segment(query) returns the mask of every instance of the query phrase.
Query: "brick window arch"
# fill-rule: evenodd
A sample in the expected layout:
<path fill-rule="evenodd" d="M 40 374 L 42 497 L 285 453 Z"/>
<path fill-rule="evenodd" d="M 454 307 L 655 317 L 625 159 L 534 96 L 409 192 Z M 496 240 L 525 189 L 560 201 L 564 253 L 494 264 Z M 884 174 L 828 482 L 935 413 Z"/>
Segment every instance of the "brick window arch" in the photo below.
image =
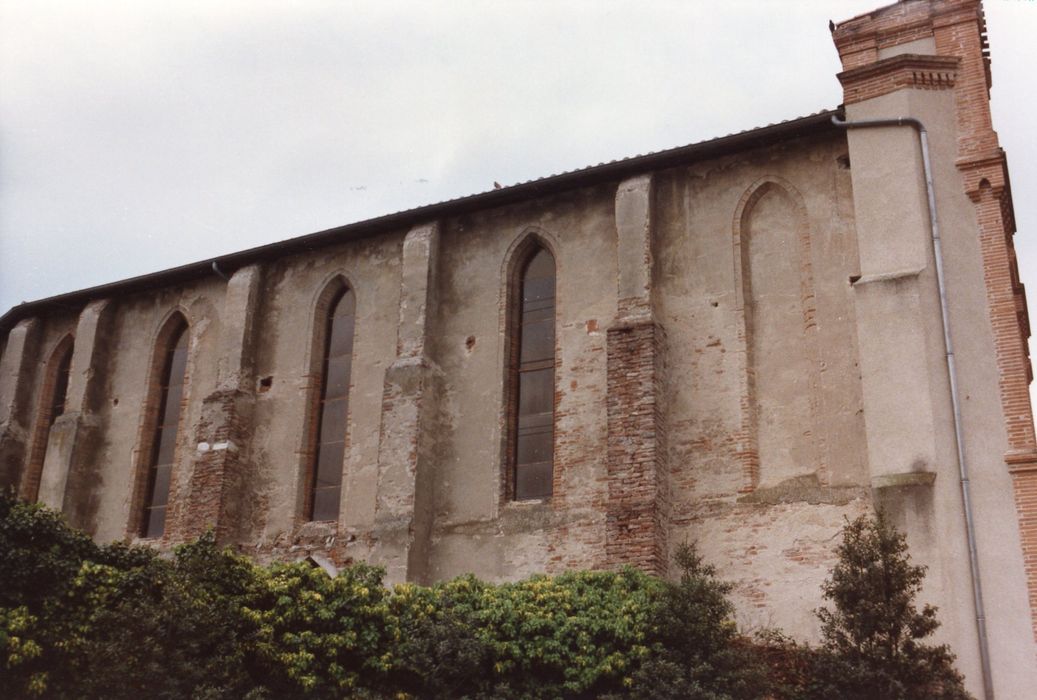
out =
<path fill-rule="evenodd" d="M 68 386 L 70 377 L 74 340 L 71 335 L 67 335 L 57 344 L 48 361 L 43 375 L 43 384 L 35 420 L 27 472 L 22 485 L 22 497 L 30 501 L 36 501 L 39 496 L 39 490 L 51 429 L 56 419 L 65 412 Z"/>
<path fill-rule="evenodd" d="M 554 255 L 540 243 L 533 242 L 520 256 L 514 269 L 516 273 L 509 284 L 508 363 L 508 383 L 507 495 L 513 500 L 549 499 L 553 491 L 555 328 L 555 303 L 556 269 Z"/>
<path fill-rule="evenodd" d="M 353 348 L 356 314 L 356 298 L 352 289 L 341 278 L 336 278 L 325 290 L 318 304 L 317 336 L 314 345 L 319 351 L 320 364 L 316 366 L 315 384 L 320 389 L 314 392 L 311 404 L 311 436 L 306 475 L 305 519 L 311 521 L 338 520 L 347 436 Z"/>
<path fill-rule="evenodd" d="M 165 531 L 173 471 L 176 460 L 180 421 L 186 394 L 189 327 L 185 319 L 177 314 L 168 321 L 160 337 L 153 361 L 153 376 L 152 396 L 147 410 L 149 441 L 145 452 L 148 456 L 140 514 L 139 535 L 146 538 L 160 538 Z"/>

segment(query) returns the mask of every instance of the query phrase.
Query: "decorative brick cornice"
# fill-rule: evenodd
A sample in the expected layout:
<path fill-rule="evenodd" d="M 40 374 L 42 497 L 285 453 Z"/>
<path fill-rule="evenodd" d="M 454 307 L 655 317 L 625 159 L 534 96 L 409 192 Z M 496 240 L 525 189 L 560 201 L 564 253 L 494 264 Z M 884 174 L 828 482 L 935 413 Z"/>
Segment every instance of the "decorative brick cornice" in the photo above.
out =
<path fill-rule="evenodd" d="M 934 28 L 982 19 L 979 0 L 919 0 L 906 2 L 898 2 L 840 23 L 833 33 L 833 38 L 844 67 L 849 70 L 864 65 L 869 65 L 879 60 L 879 51 L 914 41 L 932 37 Z"/>
<path fill-rule="evenodd" d="M 1010 452 L 1004 456 L 1005 462 L 1008 466 L 1008 471 L 1013 474 L 1030 473 L 1037 473 L 1037 452 L 1015 453 Z"/>
<path fill-rule="evenodd" d="M 886 94 L 904 88 L 927 89 L 953 89 L 960 60 L 957 56 L 940 56 L 909 54 L 902 54 L 844 71 L 837 76 L 844 88 L 844 103 L 851 104 Z"/>

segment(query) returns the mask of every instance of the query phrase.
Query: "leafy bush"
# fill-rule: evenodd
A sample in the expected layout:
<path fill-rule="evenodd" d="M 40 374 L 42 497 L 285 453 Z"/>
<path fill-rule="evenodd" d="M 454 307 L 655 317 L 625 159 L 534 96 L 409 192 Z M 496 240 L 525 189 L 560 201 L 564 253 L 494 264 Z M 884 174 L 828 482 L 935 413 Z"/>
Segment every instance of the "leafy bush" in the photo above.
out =
<path fill-rule="evenodd" d="M 471 698 L 681 698 L 725 700 L 748 698 L 873 697 L 966 698 L 946 647 L 926 647 L 918 642 L 935 628 L 935 611 L 911 606 L 923 572 L 907 562 L 903 539 L 882 522 L 858 521 L 847 526 L 838 565 L 824 591 L 836 610 L 822 612 L 826 643 L 817 651 L 775 634 L 750 642 L 733 624 L 728 584 L 721 582 L 689 545 L 678 549 L 679 582 L 666 582 L 629 568 L 618 572 L 580 571 L 495 585 L 467 575 L 429 587 L 405 584 L 386 589 L 381 569 L 354 564 L 333 577 L 303 562 L 263 567 L 215 545 L 211 534 L 177 548 L 170 559 L 150 549 L 119 544 L 99 546 L 48 509 L 0 498 L 0 697 L 93 698 Z"/>
<path fill-rule="evenodd" d="M 962 699 L 971 697 L 963 688 L 961 675 L 953 668 L 954 656 L 947 645 L 930 646 L 921 642 L 937 629 L 936 608 L 927 604 L 919 612 L 914 602 L 925 576 L 925 567 L 911 564 L 905 537 L 894 528 L 880 511 L 876 518 L 860 517 L 844 528 L 842 541 L 837 550 L 838 562 L 823 587 L 824 598 L 832 602 L 834 610 L 823 608 L 817 612 L 822 624 L 823 643 L 815 664 L 816 696 L 864 700 L 879 697 L 891 699 Z"/>
<path fill-rule="evenodd" d="M 768 689 L 765 668 L 755 649 L 739 634 L 732 620 L 733 606 L 726 597 L 733 586 L 716 578 L 714 567 L 705 565 L 692 546 L 685 544 L 677 549 L 675 560 L 681 572 L 679 583 L 666 586 L 654 611 L 653 629 L 655 641 L 653 652 L 637 672 L 633 686 L 635 696 L 665 699 L 715 700 L 762 697 Z"/>

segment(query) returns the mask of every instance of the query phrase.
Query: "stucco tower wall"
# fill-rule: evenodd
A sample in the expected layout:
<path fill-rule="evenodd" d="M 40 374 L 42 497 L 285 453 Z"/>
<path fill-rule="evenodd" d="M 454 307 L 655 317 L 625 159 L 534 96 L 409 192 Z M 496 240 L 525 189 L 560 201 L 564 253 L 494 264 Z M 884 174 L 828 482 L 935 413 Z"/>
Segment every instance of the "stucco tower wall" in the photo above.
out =
<path fill-rule="evenodd" d="M 1000 157 L 995 135 L 990 127 L 982 19 L 979 3 L 969 0 L 918 1 L 901 3 L 839 25 L 834 37 L 846 70 L 842 75 L 848 121 L 914 116 L 928 127 L 944 257 L 950 329 L 954 347 L 992 663 L 994 691 L 998 697 L 1025 697 L 1037 684 L 1037 670 L 1019 520 L 1028 516 L 1010 507 L 1014 487 L 1006 460 L 1025 466 L 1026 449 L 1032 449 L 1032 423 L 1026 391 L 1025 324 L 1013 285 L 1010 235 L 1001 219 L 985 214 L 984 203 L 1003 168 L 993 167 L 986 187 L 972 173 Z M 877 499 L 907 532 L 914 556 L 930 566 L 925 595 L 941 608 L 942 637 L 952 644 L 973 694 L 982 692 L 977 629 L 965 534 L 943 333 L 917 133 L 906 127 L 852 130 L 848 133 L 862 276 L 855 286 L 870 470 Z"/>

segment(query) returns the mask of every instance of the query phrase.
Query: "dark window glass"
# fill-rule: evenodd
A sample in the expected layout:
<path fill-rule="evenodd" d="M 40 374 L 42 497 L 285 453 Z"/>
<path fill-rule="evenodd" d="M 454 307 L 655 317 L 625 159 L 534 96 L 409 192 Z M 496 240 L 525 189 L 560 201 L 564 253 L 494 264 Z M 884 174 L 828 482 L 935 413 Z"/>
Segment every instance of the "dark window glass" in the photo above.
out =
<path fill-rule="evenodd" d="M 345 457 L 345 440 L 348 417 L 348 406 L 355 321 L 355 297 L 351 290 L 345 288 L 331 304 L 325 327 L 325 340 L 321 370 L 321 389 L 319 399 L 315 453 L 310 471 L 308 520 L 337 520 L 339 512 L 343 462 Z"/>
<path fill-rule="evenodd" d="M 514 366 L 511 384 L 517 394 L 512 427 L 513 434 L 512 451 L 514 498 L 519 500 L 549 497 L 552 493 L 553 450 L 555 337 L 555 265 L 553 257 L 546 249 L 539 249 L 527 263 L 521 277 L 522 298 L 518 308 L 517 341 L 517 361 Z"/>
<path fill-rule="evenodd" d="M 157 538 L 162 536 L 164 529 L 166 510 L 166 506 L 151 506 L 145 512 L 145 521 L 143 533 L 146 538 Z"/>
<path fill-rule="evenodd" d="M 175 457 L 180 412 L 185 380 L 188 344 L 188 329 L 185 324 L 175 335 L 165 353 L 158 405 L 159 409 L 153 440 L 141 534 L 148 538 L 157 538 L 163 535 L 170 484 L 170 478 Z"/>
<path fill-rule="evenodd" d="M 58 366 L 50 414 L 50 424 L 52 425 L 57 418 L 65 412 L 71 365 L 73 347 L 69 345 L 62 357 Z"/>
<path fill-rule="evenodd" d="M 351 377 L 351 355 L 331 357 L 327 363 L 327 374 L 325 379 L 327 400 L 338 398 L 343 398 L 347 396 Z"/>
<path fill-rule="evenodd" d="M 162 465 L 155 468 L 154 500 L 151 507 L 166 506 L 168 499 L 168 494 L 170 483 L 170 478 L 172 467 L 171 465 Z"/>

